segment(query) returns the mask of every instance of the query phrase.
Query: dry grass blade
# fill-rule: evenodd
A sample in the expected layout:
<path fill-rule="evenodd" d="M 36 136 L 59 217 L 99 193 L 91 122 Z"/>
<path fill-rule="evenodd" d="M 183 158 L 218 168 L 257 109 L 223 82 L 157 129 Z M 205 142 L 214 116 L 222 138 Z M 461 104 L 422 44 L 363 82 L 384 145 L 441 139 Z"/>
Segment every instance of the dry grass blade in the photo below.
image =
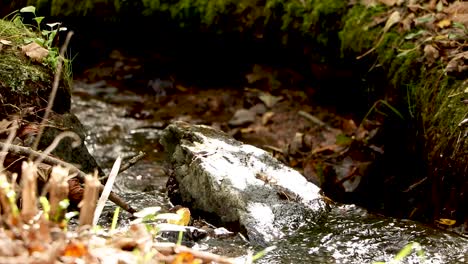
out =
<path fill-rule="evenodd" d="M 79 221 L 79 226 L 91 225 L 93 220 L 93 216 L 95 211 L 96 206 L 96 202 L 99 192 L 99 188 L 101 185 L 97 177 L 97 172 L 93 175 L 95 176 L 87 175 L 85 181 L 85 187 L 84 192 L 83 199 L 80 204 L 81 206 Z"/>
<path fill-rule="evenodd" d="M 50 197 L 49 195 L 50 207 L 50 216 L 53 221 L 58 222 L 62 220 L 65 212 L 61 207 L 59 203 L 68 197 L 69 185 L 67 180 L 69 172 L 68 169 L 60 166 L 53 166 L 48 186 Z"/>
<path fill-rule="evenodd" d="M 37 169 L 36 165 L 32 162 L 23 162 L 22 167 L 22 173 L 21 177 L 22 187 L 21 185 L 22 191 L 22 206 L 21 215 L 24 221 L 26 222 L 30 220 L 38 213 L 37 202 Z"/>
<path fill-rule="evenodd" d="M 12 121 L 13 125 L 10 129 L 9 127 L 10 132 L 7 139 L 6 140 L 5 144 L 2 148 L 2 150 L 0 154 L 0 170 L 3 170 L 4 163 L 6 155 L 7 155 L 8 148 L 9 146 L 16 136 L 16 133 L 18 128 L 18 124 L 17 120 L 13 120 L 15 121 Z"/>
<path fill-rule="evenodd" d="M 96 225 L 101 213 L 110 194 L 117 175 L 118 175 L 121 162 L 121 157 L 119 156 L 114 163 L 110 173 L 106 184 L 99 199 L 96 209 L 94 213 L 93 223 L 93 226 Z"/>

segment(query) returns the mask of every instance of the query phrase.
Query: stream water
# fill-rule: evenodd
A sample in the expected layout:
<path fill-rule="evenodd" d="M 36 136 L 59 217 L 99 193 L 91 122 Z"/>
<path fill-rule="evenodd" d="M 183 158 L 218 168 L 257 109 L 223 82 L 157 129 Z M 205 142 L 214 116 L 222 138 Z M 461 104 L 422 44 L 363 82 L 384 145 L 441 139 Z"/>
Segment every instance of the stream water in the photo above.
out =
<path fill-rule="evenodd" d="M 434 229 L 412 221 L 396 219 L 372 214 L 363 209 L 353 205 L 343 205 L 334 208 L 326 218 L 317 223 L 305 225 L 297 232 L 275 244 L 277 248 L 259 260 L 258 263 L 371 263 L 378 261 L 390 262 L 401 249 L 410 242 L 419 242 L 424 253 L 424 260 L 413 251 L 402 263 L 468 263 L 468 239 L 455 234 Z M 163 168 L 163 154 L 158 149 L 158 138 L 163 125 L 158 121 L 139 120 L 131 117 L 124 105 L 142 103 L 147 97 L 127 92 L 117 92 L 111 89 L 99 95 L 87 93 L 75 84 L 75 91 L 80 91 L 73 98 L 73 111 L 89 131 L 85 144 L 106 173 L 118 156 L 129 157 L 143 151 L 147 153 L 146 157 L 133 167 L 119 175 L 116 184 L 117 191 L 137 209 L 152 206 L 171 207 L 164 191 L 166 178 Z M 251 251 L 257 251 L 262 249 L 251 247 L 239 237 L 225 239 L 213 239 L 203 240 L 195 245 L 196 248 L 208 250 L 212 252 L 235 257 L 246 255 Z M 122 214 L 120 218 L 121 223 L 128 222 L 128 215 Z M 113 211 L 112 206 L 108 206 L 105 213 L 110 217 Z"/>

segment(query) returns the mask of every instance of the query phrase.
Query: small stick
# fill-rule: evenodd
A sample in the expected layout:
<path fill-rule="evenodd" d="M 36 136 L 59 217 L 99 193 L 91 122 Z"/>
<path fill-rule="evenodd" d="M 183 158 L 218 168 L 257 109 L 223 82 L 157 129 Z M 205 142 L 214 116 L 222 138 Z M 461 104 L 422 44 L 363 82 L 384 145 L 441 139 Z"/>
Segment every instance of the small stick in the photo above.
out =
<path fill-rule="evenodd" d="M 140 151 L 139 154 L 138 154 L 130 159 L 124 163 L 123 163 L 118 172 L 118 174 L 119 174 L 133 166 L 145 156 L 147 154 L 144 152 Z M 109 177 L 109 175 L 105 175 L 99 179 L 101 182 L 105 180 Z"/>
<path fill-rule="evenodd" d="M 81 202 L 81 207 L 79 221 L 79 226 L 92 225 L 93 221 L 93 217 L 95 210 L 96 206 L 96 202 L 98 197 L 100 183 L 97 177 L 97 172 L 94 176 L 88 175 L 86 176 L 85 183 L 83 198 Z"/>
<path fill-rule="evenodd" d="M 21 214 L 23 219 L 27 222 L 33 218 L 37 214 L 38 210 L 37 205 L 37 194 L 36 196 L 37 188 L 37 168 L 33 162 L 23 162 L 22 167 L 22 176 L 21 180 L 22 184 L 22 207 Z"/>
<path fill-rule="evenodd" d="M 64 211 L 60 207 L 60 202 L 68 197 L 69 187 L 67 180 L 69 173 L 68 169 L 60 166 L 54 166 L 51 173 L 49 183 L 49 187 L 50 199 L 49 197 L 50 205 L 50 219 L 55 222 L 59 222 L 63 220 L 64 216 Z"/>
<path fill-rule="evenodd" d="M 119 170 L 119 174 L 128 169 L 134 165 L 143 158 L 146 154 L 145 152 L 140 151 L 137 155 L 133 157 L 129 160 L 127 161 L 123 164 L 122 165 Z"/>
<path fill-rule="evenodd" d="M 87 174 L 83 172 L 71 164 L 50 156 L 43 157 L 43 162 L 50 165 L 60 165 L 70 169 L 70 173 L 77 173 L 76 177 L 82 182 L 84 182 Z M 38 158 L 42 154 L 29 148 L 19 146 L 15 145 L 9 145 L 8 150 L 18 155 L 25 156 L 29 156 L 32 158 Z M 110 200 L 123 209 L 130 213 L 136 212 L 136 210 L 132 208 L 116 194 L 112 191 L 109 196 L 109 200 Z M 0 148 L 5 147 L 6 143 L 0 142 Z M 104 186 L 100 184 L 99 191 L 102 193 Z"/>
<path fill-rule="evenodd" d="M 66 49 L 73 34 L 73 31 L 70 31 L 67 35 L 64 45 L 61 47 L 58 59 L 58 63 L 53 82 L 52 90 L 49 96 L 47 108 L 46 108 L 43 119 L 42 119 L 40 124 L 38 134 L 37 132 L 36 138 L 32 146 L 32 149 L 37 149 L 43 132 L 44 131 L 45 123 L 48 119 L 53 106 L 56 95 L 58 88 L 63 66 L 63 59 Z"/>

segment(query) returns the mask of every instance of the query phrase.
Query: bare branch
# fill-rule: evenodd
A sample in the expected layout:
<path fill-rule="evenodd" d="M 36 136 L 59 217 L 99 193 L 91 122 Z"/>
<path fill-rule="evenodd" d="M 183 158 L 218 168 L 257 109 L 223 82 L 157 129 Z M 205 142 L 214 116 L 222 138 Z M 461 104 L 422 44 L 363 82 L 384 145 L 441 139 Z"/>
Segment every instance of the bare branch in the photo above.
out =
<path fill-rule="evenodd" d="M 43 117 L 40 124 L 38 133 L 32 147 L 33 150 L 36 150 L 39 144 L 40 140 L 42 136 L 45 125 L 45 123 L 48 119 L 53 106 L 56 95 L 58 89 L 60 78 L 62 73 L 63 65 L 63 60 L 65 51 L 73 34 L 73 31 L 70 31 L 67 35 L 64 45 L 62 46 L 59 54 L 57 67 L 54 78 L 53 83 L 52 90 L 49 96 L 48 104 Z"/>
<path fill-rule="evenodd" d="M 71 164 L 50 156 L 44 156 L 43 162 L 50 165 L 59 165 L 65 167 L 69 169 L 71 174 L 76 173 L 76 177 L 82 182 L 84 182 L 87 174 L 83 172 Z M 15 145 L 8 146 L 8 150 L 18 155 L 29 156 L 34 158 L 38 158 L 42 154 L 38 152 L 29 148 L 19 146 Z M 113 192 L 111 192 L 109 196 L 109 200 L 110 200 L 123 209 L 131 213 L 135 213 L 135 209 L 134 209 L 124 201 L 118 195 Z M 4 148 L 7 144 L 0 142 L 0 147 Z M 101 185 L 99 186 L 100 192 L 102 192 L 104 187 Z"/>

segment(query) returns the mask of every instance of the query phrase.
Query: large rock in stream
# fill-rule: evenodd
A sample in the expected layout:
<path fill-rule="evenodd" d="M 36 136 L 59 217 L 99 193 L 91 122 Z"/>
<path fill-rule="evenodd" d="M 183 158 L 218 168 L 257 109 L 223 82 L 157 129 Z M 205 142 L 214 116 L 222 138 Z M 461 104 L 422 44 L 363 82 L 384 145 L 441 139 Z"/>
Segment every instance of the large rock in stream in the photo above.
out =
<path fill-rule="evenodd" d="M 177 181 L 181 201 L 194 209 L 217 215 L 223 223 L 237 223 L 240 230 L 244 232 L 253 244 L 264 245 L 283 237 L 288 233 L 293 232 L 302 225 L 312 224 L 327 213 L 327 206 L 321 197 L 319 188 L 305 179 L 300 173 L 284 165 L 265 151 L 254 146 L 241 143 L 224 133 L 207 126 L 199 125 L 192 125 L 182 122 L 175 122 L 164 130 L 160 141 L 164 148 L 173 169 L 172 180 Z"/>

